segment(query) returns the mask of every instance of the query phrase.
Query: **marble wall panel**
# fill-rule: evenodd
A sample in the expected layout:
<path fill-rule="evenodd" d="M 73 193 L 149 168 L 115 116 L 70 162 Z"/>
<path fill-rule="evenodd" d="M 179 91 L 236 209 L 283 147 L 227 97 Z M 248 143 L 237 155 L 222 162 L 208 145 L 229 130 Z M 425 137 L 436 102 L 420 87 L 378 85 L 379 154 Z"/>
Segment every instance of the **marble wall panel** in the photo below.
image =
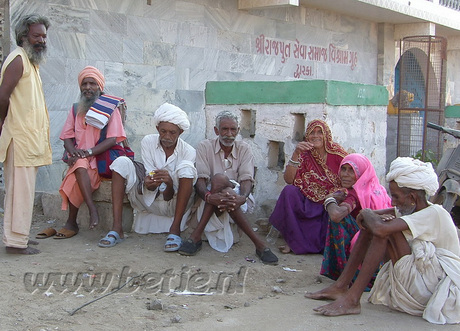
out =
<path fill-rule="evenodd" d="M 240 12 L 236 11 L 238 12 L 232 12 L 233 14 L 231 18 L 232 22 L 233 22 L 231 28 L 230 26 L 230 31 L 237 33 L 248 34 L 254 34 L 254 31 L 257 24 L 257 20 L 254 20 L 254 17 L 253 17 L 248 14 L 244 12 Z"/>
<path fill-rule="evenodd" d="M 123 54 L 123 37 L 119 34 L 113 33 L 106 31 L 99 31 L 87 35 L 86 40 L 86 54 L 85 58 L 89 60 L 109 61 L 122 62 Z"/>
<path fill-rule="evenodd" d="M 119 13 L 115 13 L 104 11 L 98 10 L 96 11 L 91 11 L 90 16 L 90 21 L 91 31 L 98 31 L 96 30 L 104 31 L 108 31 L 125 36 L 127 35 L 127 16 Z"/>
<path fill-rule="evenodd" d="M 144 42 L 144 63 L 149 65 L 162 66 L 174 66 L 176 63 L 176 46 L 168 44 L 152 42 Z"/>
<path fill-rule="evenodd" d="M 160 66 L 156 68 L 157 72 L 157 88 L 162 89 L 176 90 L 176 67 L 170 66 Z"/>
<path fill-rule="evenodd" d="M 229 52 L 247 53 L 251 53 L 251 42 L 252 36 L 248 34 L 242 34 L 223 30 L 219 30 L 217 34 L 217 43 L 216 48 Z"/>
<path fill-rule="evenodd" d="M 42 15 L 47 15 L 48 13 L 49 5 L 47 0 L 28 1 L 16 0 L 10 0 L 10 22 L 12 27 L 16 26 L 17 22 L 21 17 L 30 13 L 36 13 Z M 10 32 L 14 33 L 14 28 L 12 28 Z"/>
<path fill-rule="evenodd" d="M 50 114 L 56 111 L 63 111 L 68 110 L 71 105 L 79 99 L 80 94 L 77 83 L 71 85 L 65 84 L 50 84 L 44 87 L 45 98 L 47 106 Z M 51 132 L 57 127 L 52 123 L 51 128 Z M 53 132 L 50 133 L 53 134 Z"/>
<path fill-rule="evenodd" d="M 173 31 L 175 26 L 177 30 L 177 24 L 173 22 L 162 21 L 157 19 L 130 16 L 127 20 L 127 26 L 128 38 L 135 40 L 154 41 L 158 42 L 168 40 L 162 33 L 166 29 L 170 29 L 164 27 L 164 25 L 171 26 Z M 173 37 L 176 38 L 175 34 L 178 34 L 176 32 Z"/>
<path fill-rule="evenodd" d="M 46 81 L 53 85 L 62 84 L 66 83 L 65 71 L 66 59 L 62 57 L 58 58 L 51 58 L 47 59 L 46 63 L 41 65 L 40 70 L 40 74 L 42 81 Z"/>
<path fill-rule="evenodd" d="M 51 58 L 55 57 L 58 58 L 71 58 L 82 59 L 85 57 L 86 49 L 86 40 L 87 34 L 59 31 L 54 30 L 52 25 L 49 30 L 47 43 L 48 45 L 48 56 Z"/>
<path fill-rule="evenodd" d="M 145 17 L 166 20 L 172 20 L 175 15 L 175 5 L 176 7 L 175 1 L 152 0 L 152 4 L 144 7 L 143 15 L 139 15 Z"/>
<path fill-rule="evenodd" d="M 205 48 L 207 45 L 209 28 L 201 25 L 194 24 L 187 22 L 179 23 L 178 28 L 178 34 L 177 43 L 180 45 L 195 47 L 200 47 Z"/>
<path fill-rule="evenodd" d="M 208 71 L 212 72 L 213 71 L 217 71 L 218 66 L 219 50 L 212 48 L 209 47 L 204 49 L 204 61 L 203 68 Z"/>
<path fill-rule="evenodd" d="M 140 64 L 125 64 L 123 68 L 123 73 L 125 84 L 126 89 L 134 89 L 140 87 L 138 86 L 143 86 L 147 88 L 156 88 L 156 67 Z"/>
<path fill-rule="evenodd" d="M 190 68 L 180 67 L 182 68 L 176 68 L 175 72 L 176 78 L 176 88 L 179 90 L 189 90 L 190 88 Z M 198 69 L 199 71 L 203 71 L 202 69 Z"/>
<path fill-rule="evenodd" d="M 138 39 L 127 38 L 123 38 L 123 62 L 126 63 L 143 63 L 144 61 L 143 52 L 143 48 L 144 44 L 142 40 Z"/>
<path fill-rule="evenodd" d="M 200 112 L 204 110 L 205 103 L 204 102 L 204 92 L 202 91 L 181 90 L 177 90 L 176 93 L 175 104 L 188 113 L 193 112 Z"/>
<path fill-rule="evenodd" d="M 184 0 L 182 1 L 186 2 L 203 5 L 207 7 L 223 9 L 224 10 L 230 11 L 234 11 L 238 9 L 238 5 L 237 1 L 221 0 Z"/>
<path fill-rule="evenodd" d="M 232 12 L 216 8 L 206 7 L 204 11 L 204 21 L 207 26 L 213 29 L 222 30 L 229 30 L 233 26 L 232 17 L 233 17 Z"/>
<path fill-rule="evenodd" d="M 132 0 L 128 1 L 124 0 L 109 0 L 111 1 L 103 0 L 71 0 L 73 6 L 85 8 L 89 8 L 93 10 L 97 10 L 132 15 L 142 16 L 144 11 L 147 6 L 146 1 L 140 0 Z"/>
<path fill-rule="evenodd" d="M 90 26 L 92 29 L 92 24 L 90 24 L 90 9 L 77 8 L 69 6 L 55 5 L 51 5 L 49 11 L 47 15 L 52 23 L 52 26 L 58 27 L 59 31 L 78 33 L 89 33 Z"/>
<path fill-rule="evenodd" d="M 283 23 L 277 22 L 276 25 L 276 38 L 291 40 L 295 40 L 296 38 L 297 31 L 296 27 L 297 25 L 293 23 Z"/>
<path fill-rule="evenodd" d="M 189 75 L 189 89 L 191 90 L 200 91 L 204 91 L 206 86 L 207 81 L 216 81 L 216 72 L 214 71 L 191 69 Z"/>
<path fill-rule="evenodd" d="M 189 3 L 184 1 L 177 1 L 174 9 L 175 13 L 173 19 L 178 22 L 201 23 L 205 21 L 205 7 L 200 4 Z"/>
<path fill-rule="evenodd" d="M 202 48 L 183 46 L 176 46 L 177 55 L 176 68 L 190 68 L 203 69 L 204 65 L 204 49 Z"/>
<path fill-rule="evenodd" d="M 277 32 L 277 28 L 278 24 L 274 21 L 270 21 L 268 22 L 262 18 L 258 17 L 253 17 L 255 18 L 251 19 L 255 21 L 254 26 L 254 35 L 257 37 L 261 35 L 264 35 L 265 37 L 272 38 L 276 38 Z M 253 49 L 255 49 L 253 43 Z M 253 39 L 255 40 L 254 36 Z"/>

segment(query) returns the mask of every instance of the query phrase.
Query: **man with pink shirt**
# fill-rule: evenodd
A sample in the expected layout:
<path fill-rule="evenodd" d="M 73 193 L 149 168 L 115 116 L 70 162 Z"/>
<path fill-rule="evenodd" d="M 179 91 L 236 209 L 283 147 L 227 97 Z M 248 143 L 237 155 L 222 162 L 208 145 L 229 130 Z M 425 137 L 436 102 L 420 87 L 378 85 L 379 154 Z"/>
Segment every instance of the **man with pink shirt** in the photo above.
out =
<path fill-rule="evenodd" d="M 79 73 L 78 80 L 81 92 L 80 101 L 72 107 L 68 115 L 60 136 L 64 143 L 65 150 L 67 151 L 69 168 L 59 190 L 62 198 L 62 210 L 69 208 L 69 214 L 66 224 L 56 234 L 55 239 L 62 239 L 69 238 L 77 234 L 79 229 L 76 219 L 80 205 L 85 202 L 88 207 L 90 216 L 90 229 L 94 228 L 99 223 L 99 216 L 95 205 L 92 199 L 92 193 L 99 187 L 101 180 L 98 170 L 95 156 L 107 150 L 126 139 L 126 135 L 123 127 L 121 113 L 116 106 L 108 121 L 106 131 L 106 138 L 99 142 L 102 130 L 87 123 L 85 119 L 89 109 L 103 93 L 105 84 L 104 75 L 96 68 L 88 65 Z M 51 229 L 47 229 L 48 233 L 44 232 L 45 236 L 53 234 Z"/>

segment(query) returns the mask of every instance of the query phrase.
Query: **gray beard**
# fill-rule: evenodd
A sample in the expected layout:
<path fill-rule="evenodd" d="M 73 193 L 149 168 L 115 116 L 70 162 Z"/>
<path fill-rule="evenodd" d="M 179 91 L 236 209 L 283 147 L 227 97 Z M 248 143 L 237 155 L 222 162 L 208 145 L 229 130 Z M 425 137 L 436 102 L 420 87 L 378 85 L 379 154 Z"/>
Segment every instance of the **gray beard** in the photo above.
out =
<path fill-rule="evenodd" d="M 40 51 L 36 51 L 33 46 L 34 45 L 31 45 L 27 39 L 23 41 L 23 45 L 22 46 L 26 53 L 31 63 L 35 64 L 33 65 L 37 65 L 44 64 L 46 61 L 46 52 L 47 54 L 46 44 L 44 50 Z"/>
<path fill-rule="evenodd" d="M 97 91 L 94 95 L 90 97 L 86 97 L 82 94 L 81 93 L 80 99 L 78 105 L 77 111 L 80 115 L 80 113 L 86 114 L 89 109 L 94 102 L 98 99 L 101 94 L 100 91 Z"/>

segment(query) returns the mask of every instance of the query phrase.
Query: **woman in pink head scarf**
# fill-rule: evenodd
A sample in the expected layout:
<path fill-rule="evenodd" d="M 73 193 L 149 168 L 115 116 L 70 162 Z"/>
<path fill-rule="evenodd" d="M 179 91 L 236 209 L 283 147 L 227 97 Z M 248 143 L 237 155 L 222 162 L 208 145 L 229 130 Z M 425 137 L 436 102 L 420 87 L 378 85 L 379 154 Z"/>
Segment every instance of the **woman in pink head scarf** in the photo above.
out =
<path fill-rule="evenodd" d="M 323 262 L 322 263 L 321 274 L 335 280 L 339 277 L 344 268 L 350 254 L 352 239 L 359 230 L 359 228 L 355 220 L 361 209 L 368 208 L 375 210 L 381 209 L 391 208 L 391 199 L 388 195 L 386 190 L 380 183 L 374 168 L 369 160 L 363 154 L 348 154 L 340 163 L 339 176 L 341 178 L 342 186 L 347 190 L 342 190 L 329 195 L 325 200 L 324 205 L 329 215 L 329 221 L 326 239 Z"/>

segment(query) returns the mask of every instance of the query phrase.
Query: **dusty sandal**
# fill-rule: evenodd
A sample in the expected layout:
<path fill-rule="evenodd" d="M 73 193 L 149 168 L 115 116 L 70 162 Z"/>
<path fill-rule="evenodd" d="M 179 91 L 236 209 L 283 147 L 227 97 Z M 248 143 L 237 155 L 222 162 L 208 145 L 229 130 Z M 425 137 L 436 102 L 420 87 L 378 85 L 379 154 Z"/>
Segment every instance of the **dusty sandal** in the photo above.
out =
<path fill-rule="evenodd" d="M 125 238 L 121 238 L 119 234 L 115 231 L 109 231 L 107 235 L 99 241 L 98 246 L 101 247 L 105 248 L 112 247 L 121 242 L 123 242 Z M 104 241 L 108 242 L 109 243 L 104 243 Z"/>
<path fill-rule="evenodd" d="M 269 249 L 271 248 L 265 248 L 262 252 L 258 250 L 256 250 L 256 254 L 264 264 L 274 265 L 278 264 L 278 259 L 276 255 Z"/>
<path fill-rule="evenodd" d="M 45 239 L 53 236 L 58 232 L 53 228 L 48 228 L 43 230 L 34 237 L 37 239 Z"/>
<path fill-rule="evenodd" d="M 66 239 L 70 238 L 74 236 L 79 232 L 77 231 L 71 230 L 69 229 L 63 228 L 58 231 L 53 239 Z"/>
<path fill-rule="evenodd" d="M 178 249 L 179 254 L 183 255 L 192 256 L 196 254 L 201 248 L 202 246 L 202 242 L 201 240 L 196 243 L 194 243 L 192 239 L 188 239 L 184 242 L 183 242 L 179 250 Z"/>
<path fill-rule="evenodd" d="M 177 251 L 180 249 L 182 242 L 182 241 L 181 237 L 174 234 L 168 234 L 165 245 L 164 246 L 164 251 L 168 252 L 172 252 Z"/>

